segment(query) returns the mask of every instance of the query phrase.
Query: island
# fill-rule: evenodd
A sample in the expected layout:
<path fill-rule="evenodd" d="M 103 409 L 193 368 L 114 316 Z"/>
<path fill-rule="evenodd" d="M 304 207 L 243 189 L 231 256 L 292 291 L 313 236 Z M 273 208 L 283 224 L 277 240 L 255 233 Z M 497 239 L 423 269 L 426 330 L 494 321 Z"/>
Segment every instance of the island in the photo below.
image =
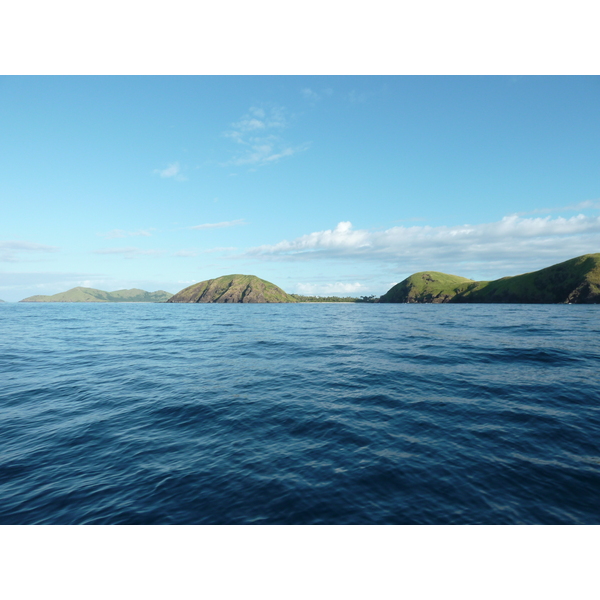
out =
<path fill-rule="evenodd" d="M 477 281 L 467 278 L 435 271 L 426 271 L 413 274 L 394 286 L 378 299 L 374 296 L 350 297 L 324 296 L 305 296 L 297 294 L 289 294 L 274 284 L 253 275 L 232 274 L 202 281 L 187 287 L 173 295 L 165 291 L 148 292 L 140 289 L 127 289 L 108 292 L 91 288 L 79 287 L 50 296 L 38 295 L 25 298 L 19 302 L 142 302 L 165 303 L 323 303 L 327 302 L 354 303 L 512 303 L 539 304 L 561 303 L 570 304 L 600 304 L 600 253 L 583 255 L 537 271 L 490 281 Z"/>
<path fill-rule="evenodd" d="M 462 277 L 431 271 L 415 273 L 393 287 L 379 299 L 379 303 L 515 303 L 542 304 L 555 303 L 578 304 L 600 304 L 600 253 L 588 254 L 533 272 L 491 281 L 476 281 Z"/>
<path fill-rule="evenodd" d="M 83 287 L 76 287 L 64 292 L 55 294 L 50 296 L 44 295 L 35 295 L 24 299 L 19 302 L 155 302 L 165 302 L 173 295 L 168 292 L 161 290 L 153 292 L 149 292 L 139 289 L 125 289 L 112 292 L 108 292 L 96 289 Z"/>
<path fill-rule="evenodd" d="M 299 301 L 272 283 L 251 275 L 232 274 L 199 282 L 180 291 L 167 300 L 168 303 L 295 303 Z"/>

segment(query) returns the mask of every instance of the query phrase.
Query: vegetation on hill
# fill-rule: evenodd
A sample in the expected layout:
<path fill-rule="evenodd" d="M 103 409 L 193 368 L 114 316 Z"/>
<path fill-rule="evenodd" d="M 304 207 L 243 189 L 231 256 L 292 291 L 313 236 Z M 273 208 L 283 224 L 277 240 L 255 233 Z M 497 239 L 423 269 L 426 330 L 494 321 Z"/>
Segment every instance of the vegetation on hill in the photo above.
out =
<path fill-rule="evenodd" d="M 294 303 L 298 302 L 393 303 L 600 303 L 600 253 L 584 255 L 537 271 L 491 281 L 475 281 L 462 277 L 433 271 L 416 273 L 394 286 L 385 294 L 378 299 L 373 296 L 351 297 L 290 295 L 275 285 L 252 275 L 229 275 L 200 282 L 186 288 L 174 295 L 161 290 L 152 293 L 139 289 L 120 290 L 108 292 L 91 288 L 79 287 L 50 296 L 37 295 L 26 298 L 20 302 L 159 302 L 182 303 Z"/>
<path fill-rule="evenodd" d="M 294 303 L 298 300 L 285 292 L 274 284 L 251 275 L 232 274 L 200 282 L 184 289 L 177 293 L 168 300 L 169 303 Z"/>
<path fill-rule="evenodd" d="M 43 295 L 36 295 L 21 300 L 21 302 L 166 302 L 172 295 L 168 292 L 161 290 L 154 292 L 149 292 L 139 289 L 127 289 L 108 292 L 91 288 L 81 287 L 77 287 L 64 292 L 49 296 Z"/>
<path fill-rule="evenodd" d="M 412 275 L 394 286 L 378 300 L 381 303 L 446 303 L 459 292 L 475 282 L 463 277 L 431 271 L 432 272 L 420 272 Z"/>
<path fill-rule="evenodd" d="M 588 303 L 600 303 L 600 253 L 584 255 L 537 271 L 487 282 L 483 281 L 478 282 L 455 276 L 436 272 L 426 272 L 414 274 L 392 288 L 380 298 L 380 302 L 429 303 Z"/>

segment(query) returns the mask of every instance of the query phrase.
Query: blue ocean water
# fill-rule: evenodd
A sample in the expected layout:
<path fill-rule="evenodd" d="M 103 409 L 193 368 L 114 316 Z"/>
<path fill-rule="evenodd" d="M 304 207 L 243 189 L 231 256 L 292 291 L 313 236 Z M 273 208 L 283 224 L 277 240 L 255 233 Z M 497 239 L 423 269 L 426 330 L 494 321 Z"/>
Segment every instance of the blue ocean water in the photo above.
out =
<path fill-rule="evenodd" d="M 0 304 L 0 524 L 600 524 L 600 305 L 380 305 L 358 304 L 242 305 L 179 304 Z"/>

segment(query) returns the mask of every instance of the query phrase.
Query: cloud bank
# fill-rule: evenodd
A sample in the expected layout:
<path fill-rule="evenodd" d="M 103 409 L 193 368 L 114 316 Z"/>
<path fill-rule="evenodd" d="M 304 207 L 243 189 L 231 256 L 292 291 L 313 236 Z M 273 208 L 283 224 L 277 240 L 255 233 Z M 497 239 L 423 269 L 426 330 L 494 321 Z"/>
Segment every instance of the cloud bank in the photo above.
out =
<path fill-rule="evenodd" d="M 23 241 L 0 241 L 0 262 L 22 262 L 34 260 L 36 259 L 26 258 L 30 256 L 41 253 L 53 253 L 59 251 L 58 247 Z M 26 257 L 24 258 L 23 253 Z"/>
<path fill-rule="evenodd" d="M 302 261 L 328 259 L 355 261 L 376 261 L 395 264 L 398 270 L 442 270 L 442 267 L 468 265 L 474 268 L 507 267 L 517 267 L 524 265 L 550 264 L 583 254 L 600 251 L 600 218 L 580 214 L 571 218 L 555 217 L 524 218 L 517 215 L 507 216 L 496 222 L 474 225 L 446 226 L 398 226 L 382 231 L 354 229 L 349 221 L 342 221 L 333 229 L 310 233 L 289 241 L 285 240 L 273 245 L 264 245 L 249 249 L 244 256 L 264 260 Z"/>

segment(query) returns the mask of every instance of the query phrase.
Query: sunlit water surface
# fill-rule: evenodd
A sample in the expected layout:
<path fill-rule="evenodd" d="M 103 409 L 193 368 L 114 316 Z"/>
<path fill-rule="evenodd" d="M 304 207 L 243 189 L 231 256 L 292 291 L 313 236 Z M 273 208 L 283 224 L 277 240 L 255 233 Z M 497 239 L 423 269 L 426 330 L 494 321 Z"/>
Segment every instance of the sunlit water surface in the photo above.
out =
<path fill-rule="evenodd" d="M 275 523 L 306 524 L 600 523 L 600 306 L 540 305 L 375 305 L 353 304 L 252 305 L 124 304 L 0 304 L 0 523 L 225 524 Z"/>

